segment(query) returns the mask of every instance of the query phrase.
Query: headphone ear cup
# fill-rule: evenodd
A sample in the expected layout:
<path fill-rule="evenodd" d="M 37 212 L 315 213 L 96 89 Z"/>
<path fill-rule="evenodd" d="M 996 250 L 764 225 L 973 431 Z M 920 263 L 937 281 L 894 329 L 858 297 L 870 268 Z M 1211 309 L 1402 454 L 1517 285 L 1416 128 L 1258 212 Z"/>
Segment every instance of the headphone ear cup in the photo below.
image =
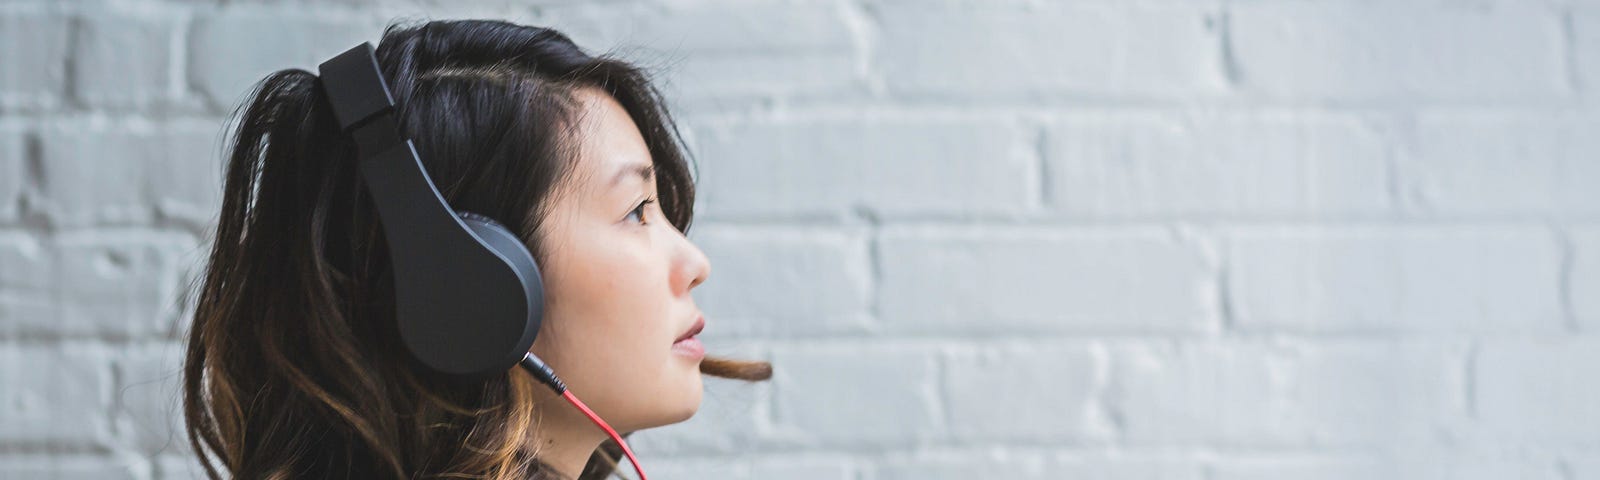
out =
<path fill-rule="evenodd" d="M 522 343 L 524 352 L 533 343 L 541 326 L 544 309 L 544 298 L 542 282 L 542 274 L 533 256 L 518 236 L 501 224 L 489 217 L 471 212 L 461 211 L 457 213 L 462 220 L 487 246 L 509 262 L 517 273 L 530 302 L 526 321 L 529 325 L 528 331 L 532 333 Z"/>

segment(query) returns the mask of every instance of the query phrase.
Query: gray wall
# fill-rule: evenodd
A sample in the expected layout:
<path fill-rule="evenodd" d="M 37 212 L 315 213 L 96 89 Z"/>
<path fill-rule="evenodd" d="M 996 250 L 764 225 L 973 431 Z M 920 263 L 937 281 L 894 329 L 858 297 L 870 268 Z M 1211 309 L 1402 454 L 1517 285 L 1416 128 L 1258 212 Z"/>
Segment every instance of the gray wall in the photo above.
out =
<path fill-rule="evenodd" d="M 713 260 L 713 275 L 697 296 L 708 313 L 710 349 L 775 361 L 776 379 L 755 385 L 711 379 L 700 415 L 683 424 L 640 433 L 634 441 L 653 478 L 804 479 L 1600 479 L 1600 132 L 1600 4 L 1581 1 L 908 1 L 462 2 L 10 1 L 0 4 L 0 478 L 191 478 L 173 391 L 184 308 L 175 303 L 218 208 L 221 125 L 251 83 L 277 67 L 309 68 L 402 17 L 491 17 L 556 26 L 594 51 L 615 50 L 659 72 L 700 162 L 702 214 L 692 236 Z"/>

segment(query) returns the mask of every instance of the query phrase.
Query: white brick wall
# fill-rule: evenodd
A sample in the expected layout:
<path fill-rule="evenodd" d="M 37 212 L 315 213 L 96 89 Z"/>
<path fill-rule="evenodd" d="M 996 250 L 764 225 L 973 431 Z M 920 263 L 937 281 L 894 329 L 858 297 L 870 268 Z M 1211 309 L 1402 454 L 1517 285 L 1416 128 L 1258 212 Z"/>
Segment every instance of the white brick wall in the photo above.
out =
<path fill-rule="evenodd" d="M 1266 2 L 1230 7 L 1228 21 L 1232 48 L 1242 88 L 1281 98 L 1370 100 L 1385 102 L 1420 102 L 1434 100 L 1556 100 L 1573 89 L 1565 60 L 1583 53 L 1567 51 L 1562 13 L 1543 5 L 1508 2 L 1492 5 L 1443 5 L 1418 2 L 1381 8 L 1344 2 Z"/>
<path fill-rule="evenodd" d="M 615 51 L 659 72 L 700 163 L 701 216 L 692 235 L 712 259 L 714 273 L 698 297 L 717 325 L 706 335 L 712 349 L 776 362 L 773 382 L 751 385 L 710 379 L 701 413 L 687 422 L 636 435 L 637 451 L 656 479 L 1251 479 L 1598 480 L 1600 470 L 1600 107 L 1600 3 L 1589 1 L 1112 1 L 700 0 L 419 2 L 408 0 L 144 1 L 0 1 L 0 478 L 196 478 L 175 413 L 183 306 L 177 302 L 218 206 L 222 121 L 254 81 L 278 67 L 311 67 L 400 17 L 488 17 L 560 27 L 592 51 Z"/>

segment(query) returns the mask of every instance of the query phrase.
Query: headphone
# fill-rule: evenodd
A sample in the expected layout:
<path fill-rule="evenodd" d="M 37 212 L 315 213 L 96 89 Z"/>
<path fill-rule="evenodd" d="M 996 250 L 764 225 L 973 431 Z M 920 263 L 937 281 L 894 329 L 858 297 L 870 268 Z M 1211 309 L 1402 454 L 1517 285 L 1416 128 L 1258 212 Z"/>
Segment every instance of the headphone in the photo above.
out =
<path fill-rule="evenodd" d="M 647 479 L 629 447 L 616 432 L 573 395 L 545 363 L 529 351 L 542 324 L 545 294 L 537 261 L 516 234 L 487 216 L 453 209 L 440 194 L 422 164 L 413 142 L 399 133 L 394 99 L 370 43 L 364 42 L 318 65 L 319 79 L 343 133 L 354 137 L 360 172 L 377 209 L 392 260 L 398 330 L 403 343 L 413 358 L 431 370 L 461 378 L 482 379 L 519 365 L 575 405 L 610 435 L 622 448 L 642 480 Z"/>
<path fill-rule="evenodd" d="M 405 346 L 420 363 L 443 374 L 479 378 L 504 371 L 519 363 L 533 343 L 543 318 L 543 285 L 535 259 L 516 234 L 487 216 L 452 209 L 432 183 L 411 140 L 401 137 L 397 127 L 395 102 L 379 68 L 372 44 L 366 42 L 319 65 L 319 75 L 342 131 L 355 137 L 361 174 L 376 206 L 392 260 L 398 330 Z"/>

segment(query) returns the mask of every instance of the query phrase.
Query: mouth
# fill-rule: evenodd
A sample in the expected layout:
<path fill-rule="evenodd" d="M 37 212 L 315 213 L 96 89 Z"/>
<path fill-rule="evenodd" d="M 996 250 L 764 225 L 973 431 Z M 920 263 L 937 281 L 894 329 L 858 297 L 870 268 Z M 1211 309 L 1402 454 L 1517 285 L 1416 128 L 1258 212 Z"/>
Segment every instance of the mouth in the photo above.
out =
<path fill-rule="evenodd" d="M 705 323 L 703 316 L 697 316 L 695 323 L 679 337 L 673 342 L 676 343 L 691 338 L 699 334 L 704 329 Z"/>

